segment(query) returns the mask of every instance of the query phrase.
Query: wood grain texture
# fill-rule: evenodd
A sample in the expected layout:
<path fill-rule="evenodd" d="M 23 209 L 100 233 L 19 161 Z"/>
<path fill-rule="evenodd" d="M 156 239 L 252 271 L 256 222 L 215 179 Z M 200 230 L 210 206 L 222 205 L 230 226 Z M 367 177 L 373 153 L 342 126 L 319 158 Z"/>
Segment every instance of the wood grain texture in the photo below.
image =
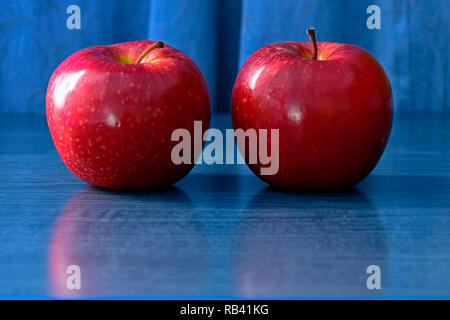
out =
<path fill-rule="evenodd" d="M 396 115 L 392 137 L 385 154 L 374 172 L 355 188 L 347 192 L 321 194 L 288 192 L 269 187 L 257 178 L 243 165 L 199 165 L 183 180 L 173 187 L 155 192 L 126 193 L 109 191 L 88 186 L 72 175 L 64 166 L 54 149 L 44 117 L 0 116 L 0 295 L 89 296 L 269 296 L 273 297 L 328 296 L 450 296 L 450 116 L 436 113 L 401 113 Z M 65 267 L 72 264 L 79 265 L 82 271 L 82 289 L 78 292 L 65 290 Z M 366 289 L 366 267 L 373 264 L 380 265 L 382 273 L 382 290 Z M 228 117 L 215 114 L 212 127 L 231 128 Z"/>

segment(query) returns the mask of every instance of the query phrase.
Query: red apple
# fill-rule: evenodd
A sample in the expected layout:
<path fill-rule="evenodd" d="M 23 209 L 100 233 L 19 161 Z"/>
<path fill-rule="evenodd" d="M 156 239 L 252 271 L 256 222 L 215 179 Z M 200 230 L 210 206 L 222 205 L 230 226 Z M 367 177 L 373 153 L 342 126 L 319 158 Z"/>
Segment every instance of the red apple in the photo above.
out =
<path fill-rule="evenodd" d="M 316 42 L 313 29 L 308 29 L 312 43 L 286 42 L 274 43 L 261 48 L 251 55 L 240 70 L 232 93 L 232 120 L 235 129 L 279 129 L 279 171 L 273 175 L 260 175 L 261 162 L 249 165 L 252 171 L 263 180 L 273 185 L 293 188 L 322 190 L 343 188 L 353 186 L 367 176 L 373 169 L 382 155 L 388 140 L 392 126 L 393 112 L 392 92 L 389 81 L 382 67 L 373 56 L 361 48 L 353 45 L 327 42 Z"/>
<path fill-rule="evenodd" d="M 155 187 L 171 184 L 183 178 L 192 168 L 194 164 L 175 165 L 171 159 L 171 149 L 179 142 L 171 141 L 171 134 L 175 129 L 185 128 L 193 135 L 195 121 L 202 121 L 204 130 L 208 129 L 210 117 L 210 101 L 206 82 L 199 68 L 188 56 L 176 49 L 161 42 L 147 41 L 135 41 L 118 44 L 91 47 L 76 52 L 59 65 L 51 77 L 46 96 L 46 107 L 48 124 L 55 145 L 66 166 L 79 178 L 92 185 L 116 189 L 129 189 Z"/>

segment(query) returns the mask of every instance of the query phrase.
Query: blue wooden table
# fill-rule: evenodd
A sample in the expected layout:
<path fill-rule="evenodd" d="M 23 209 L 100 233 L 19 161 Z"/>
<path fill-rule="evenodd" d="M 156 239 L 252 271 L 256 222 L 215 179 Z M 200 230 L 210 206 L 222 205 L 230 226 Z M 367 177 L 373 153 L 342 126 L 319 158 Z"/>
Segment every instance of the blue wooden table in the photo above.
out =
<path fill-rule="evenodd" d="M 355 188 L 347 192 L 321 194 L 288 192 L 269 187 L 253 175 L 245 165 L 199 165 L 184 179 L 173 187 L 155 192 L 128 193 L 107 191 L 86 185 L 67 170 L 54 149 L 44 117 L 32 116 L 0 116 L 0 296 L 89 296 L 278 297 L 323 297 L 450 296 L 450 116 L 437 113 L 400 113 L 395 116 L 393 132 L 385 154 L 372 174 Z M 381 290 L 368 290 L 366 268 L 375 264 L 381 268 Z M 81 269 L 81 290 L 68 290 L 66 268 L 75 264 Z M 230 120 L 224 115 L 214 115 L 212 127 L 231 128 Z"/>

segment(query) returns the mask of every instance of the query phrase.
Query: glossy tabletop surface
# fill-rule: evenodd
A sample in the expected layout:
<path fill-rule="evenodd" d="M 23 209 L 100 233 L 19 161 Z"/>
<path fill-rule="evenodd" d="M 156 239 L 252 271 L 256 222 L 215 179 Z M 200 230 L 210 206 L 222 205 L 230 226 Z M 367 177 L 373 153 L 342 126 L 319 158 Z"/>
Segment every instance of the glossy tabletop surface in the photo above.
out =
<path fill-rule="evenodd" d="M 385 154 L 372 174 L 352 190 L 335 193 L 302 193 L 279 190 L 269 187 L 250 172 L 246 165 L 197 165 L 189 175 L 173 187 L 158 191 L 134 193 L 114 192 L 88 186 L 71 174 L 61 161 L 52 143 L 45 118 L 37 116 L 0 116 L 0 296 L 94 297 L 99 296 L 168 297 L 338 297 L 450 296 L 450 116 L 438 113 L 396 113 L 392 135 Z M 375 264 L 381 268 L 381 290 L 368 290 L 366 268 Z M 66 268 L 75 264 L 81 269 L 81 290 L 68 290 Z M 230 119 L 225 115 L 213 115 L 212 128 L 231 128 Z"/>

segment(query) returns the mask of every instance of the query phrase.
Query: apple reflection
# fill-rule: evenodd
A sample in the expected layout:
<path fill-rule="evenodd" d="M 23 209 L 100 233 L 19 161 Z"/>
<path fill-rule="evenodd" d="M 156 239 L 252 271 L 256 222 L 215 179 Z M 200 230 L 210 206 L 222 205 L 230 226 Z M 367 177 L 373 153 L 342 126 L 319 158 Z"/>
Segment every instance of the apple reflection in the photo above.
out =
<path fill-rule="evenodd" d="M 386 274 L 387 268 L 386 257 L 388 249 L 384 228 L 372 203 L 365 195 L 355 188 L 348 192 L 319 194 L 309 193 L 299 193 L 267 187 L 254 196 L 244 211 L 234 246 L 233 261 L 236 285 L 240 296 L 261 297 L 337 296 L 364 296 L 379 295 L 382 290 L 368 290 L 366 282 L 369 275 L 365 272 L 368 266 L 374 264 L 380 266 L 382 274 Z M 382 277 L 382 289 L 385 284 Z"/>
<path fill-rule="evenodd" d="M 60 297 L 99 296 L 115 296 L 119 295 L 140 296 L 196 295 L 206 286 L 203 275 L 206 265 L 206 251 L 204 236 L 197 218 L 193 203 L 183 191 L 174 187 L 163 190 L 144 193 L 129 193 L 113 192 L 91 187 L 87 187 L 72 198 L 63 210 L 55 225 L 49 251 L 50 291 L 52 295 Z M 69 290 L 65 284 L 70 274 L 66 273 L 67 268 L 72 265 L 80 266 L 81 272 L 81 289 Z"/>

